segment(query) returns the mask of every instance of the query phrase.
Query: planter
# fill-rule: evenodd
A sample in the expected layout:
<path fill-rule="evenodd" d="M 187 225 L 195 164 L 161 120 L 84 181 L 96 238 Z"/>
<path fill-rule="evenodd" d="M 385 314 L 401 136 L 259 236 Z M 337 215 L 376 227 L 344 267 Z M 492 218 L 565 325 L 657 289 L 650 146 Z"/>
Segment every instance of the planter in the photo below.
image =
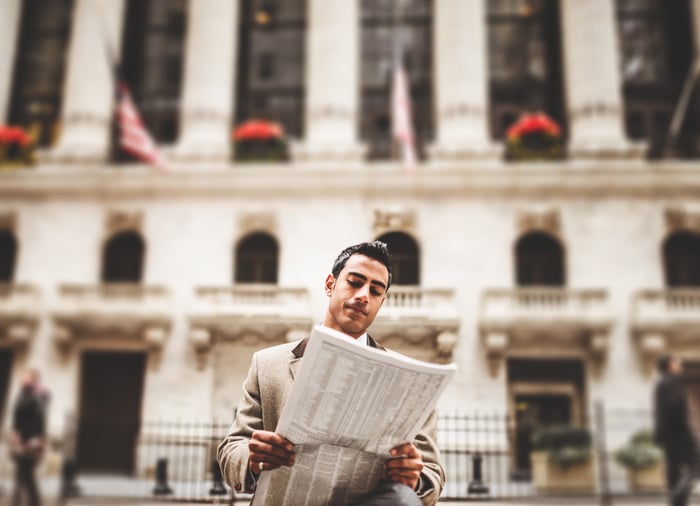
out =
<path fill-rule="evenodd" d="M 282 162 L 289 160 L 288 145 L 282 126 L 278 123 L 262 120 L 253 119 L 243 122 L 232 131 L 231 136 L 233 143 L 233 155 L 235 162 Z"/>
<path fill-rule="evenodd" d="M 560 128 L 558 124 L 542 112 L 529 114 L 524 114 L 508 129 L 505 156 L 507 161 L 549 161 L 560 160 L 565 157 Z"/>
<path fill-rule="evenodd" d="M 662 462 L 642 469 L 627 469 L 628 483 L 631 490 L 641 492 L 660 492 L 665 490 L 666 483 L 665 474 L 665 467 Z"/>
<path fill-rule="evenodd" d="M 595 486 L 593 458 L 582 464 L 575 464 L 563 467 L 551 462 L 548 453 L 544 451 L 536 451 L 531 453 L 532 473 L 533 486 L 539 491 L 559 493 L 576 492 L 592 492 Z"/>

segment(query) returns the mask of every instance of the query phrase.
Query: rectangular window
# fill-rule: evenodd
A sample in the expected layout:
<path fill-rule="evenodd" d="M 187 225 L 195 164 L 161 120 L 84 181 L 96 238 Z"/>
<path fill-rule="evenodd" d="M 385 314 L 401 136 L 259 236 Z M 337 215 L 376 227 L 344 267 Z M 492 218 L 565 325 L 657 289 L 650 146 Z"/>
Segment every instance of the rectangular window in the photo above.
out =
<path fill-rule="evenodd" d="M 21 25 L 14 68 L 13 85 L 9 123 L 23 126 L 37 141 L 38 145 L 46 147 L 53 145 L 57 140 L 61 110 L 64 78 L 67 61 L 67 50 L 73 6 L 72 0 L 24 0 L 22 4 Z"/>

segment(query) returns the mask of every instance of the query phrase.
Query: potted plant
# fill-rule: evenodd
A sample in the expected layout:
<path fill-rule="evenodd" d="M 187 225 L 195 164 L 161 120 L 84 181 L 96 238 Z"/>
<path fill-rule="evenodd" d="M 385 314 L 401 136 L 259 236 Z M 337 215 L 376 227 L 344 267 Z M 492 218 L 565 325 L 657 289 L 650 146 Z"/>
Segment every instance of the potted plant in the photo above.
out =
<path fill-rule="evenodd" d="M 278 123 L 256 119 L 252 119 L 244 122 L 234 128 L 231 134 L 234 153 L 234 160 L 246 162 L 255 161 L 267 161 L 276 162 L 288 160 L 288 148 L 283 127 Z"/>
<path fill-rule="evenodd" d="M 553 425 L 540 428 L 533 434 L 532 441 L 534 451 L 531 454 L 533 484 L 537 490 L 558 492 L 591 491 L 594 485 L 593 461 L 591 447 L 591 432 L 586 428 L 567 425 Z"/>
<path fill-rule="evenodd" d="M 650 430 L 640 430 L 632 435 L 627 444 L 615 451 L 615 458 L 618 463 L 627 469 L 628 481 L 631 488 L 636 491 L 662 491 L 665 483 L 662 450 L 654 444 Z"/>
<path fill-rule="evenodd" d="M 5 125 L 0 125 L 0 167 L 9 167 L 33 164 L 35 160 L 34 146 L 34 139 L 19 126 Z"/>
<path fill-rule="evenodd" d="M 558 160 L 563 158 L 564 154 L 561 128 L 556 122 L 543 112 L 524 114 L 512 125 L 508 129 L 506 135 L 506 159 L 516 161 Z"/>

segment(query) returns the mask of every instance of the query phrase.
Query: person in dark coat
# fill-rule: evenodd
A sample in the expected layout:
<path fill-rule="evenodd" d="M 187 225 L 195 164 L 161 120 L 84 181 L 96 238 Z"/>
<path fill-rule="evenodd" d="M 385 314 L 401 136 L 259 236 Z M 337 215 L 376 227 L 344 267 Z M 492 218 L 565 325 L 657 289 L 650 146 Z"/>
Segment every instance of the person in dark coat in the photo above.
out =
<path fill-rule="evenodd" d="M 21 389 L 14 406 L 13 417 L 13 423 L 10 444 L 12 456 L 16 465 L 15 487 L 12 506 L 20 506 L 22 502 L 22 496 L 26 494 L 29 506 L 40 506 L 41 500 L 35 476 L 35 468 L 42 458 L 46 445 L 46 414 L 48 402 L 48 394 L 40 384 L 38 371 L 34 369 L 27 370 L 22 379 Z"/>
<path fill-rule="evenodd" d="M 654 433 L 654 439 L 657 444 L 664 449 L 667 478 L 667 484 L 671 506 L 686 506 L 697 470 L 698 448 L 698 443 L 692 431 L 688 413 L 686 394 L 682 379 L 683 364 L 680 358 L 672 356 L 664 356 L 659 359 L 657 364 L 660 377 L 655 388 L 654 399 L 655 422 Z"/>

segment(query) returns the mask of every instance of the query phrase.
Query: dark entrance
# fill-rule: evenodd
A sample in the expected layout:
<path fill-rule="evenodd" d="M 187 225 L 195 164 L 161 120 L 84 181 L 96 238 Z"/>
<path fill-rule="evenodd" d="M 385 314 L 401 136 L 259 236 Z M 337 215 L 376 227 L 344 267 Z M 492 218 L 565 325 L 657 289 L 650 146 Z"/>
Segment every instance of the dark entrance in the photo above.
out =
<path fill-rule="evenodd" d="M 8 406 L 10 377 L 10 371 L 12 370 L 13 354 L 11 349 L 0 349 L 0 424 L 5 427 L 4 420 L 5 414 L 10 412 Z"/>
<path fill-rule="evenodd" d="M 513 460 L 511 472 L 514 479 L 529 479 L 531 474 L 530 455 L 532 451 L 532 436 L 537 429 L 548 425 L 581 424 L 584 419 L 584 366 L 582 360 L 572 359 L 509 359 L 508 364 L 508 376 L 511 404 L 511 415 L 514 419 L 515 425 L 514 431 L 511 435 Z"/>
<path fill-rule="evenodd" d="M 688 415 L 690 419 L 691 426 L 695 434 L 700 434 L 700 362 L 692 361 L 684 361 L 684 381 L 686 385 L 688 400 Z"/>
<path fill-rule="evenodd" d="M 80 402 L 80 416 L 78 424 L 77 463 L 81 471 L 134 474 L 136 443 L 140 427 L 142 397 L 146 359 L 145 353 L 135 352 L 85 352 L 82 357 L 82 368 Z"/>

